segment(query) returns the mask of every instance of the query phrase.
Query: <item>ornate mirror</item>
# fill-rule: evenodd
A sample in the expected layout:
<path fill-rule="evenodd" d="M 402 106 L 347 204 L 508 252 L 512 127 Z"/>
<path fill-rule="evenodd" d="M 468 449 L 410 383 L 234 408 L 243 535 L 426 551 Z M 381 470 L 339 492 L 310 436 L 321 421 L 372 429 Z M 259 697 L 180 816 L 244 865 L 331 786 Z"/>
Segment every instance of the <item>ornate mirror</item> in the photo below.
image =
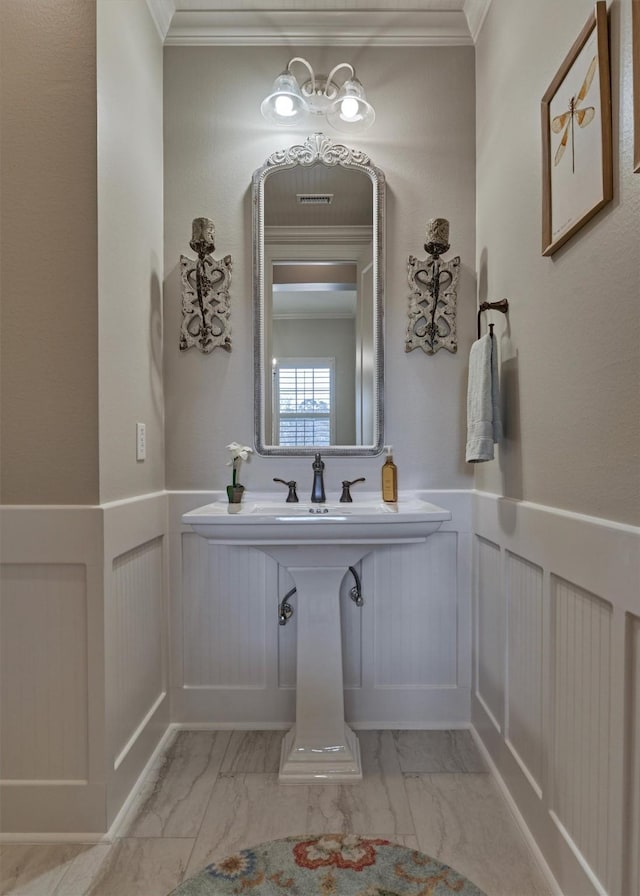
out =
<path fill-rule="evenodd" d="M 274 153 L 253 175 L 255 445 L 260 455 L 311 455 L 320 450 L 325 455 L 376 455 L 383 449 L 384 175 L 364 153 L 333 142 L 322 134 L 314 134 L 303 143 Z"/>

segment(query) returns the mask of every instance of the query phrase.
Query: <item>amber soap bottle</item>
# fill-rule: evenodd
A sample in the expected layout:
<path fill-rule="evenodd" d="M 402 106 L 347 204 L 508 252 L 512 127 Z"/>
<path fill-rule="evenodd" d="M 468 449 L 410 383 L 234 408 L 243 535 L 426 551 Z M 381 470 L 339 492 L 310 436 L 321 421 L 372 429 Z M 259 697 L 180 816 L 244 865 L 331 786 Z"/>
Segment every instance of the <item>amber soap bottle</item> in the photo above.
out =
<path fill-rule="evenodd" d="M 397 468 L 393 460 L 392 451 L 392 446 L 386 446 L 387 456 L 385 462 L 382 467 L 382 495 L 383 501 L 392 503 L 397 501 L 398 494 L 397 481 Z"/>

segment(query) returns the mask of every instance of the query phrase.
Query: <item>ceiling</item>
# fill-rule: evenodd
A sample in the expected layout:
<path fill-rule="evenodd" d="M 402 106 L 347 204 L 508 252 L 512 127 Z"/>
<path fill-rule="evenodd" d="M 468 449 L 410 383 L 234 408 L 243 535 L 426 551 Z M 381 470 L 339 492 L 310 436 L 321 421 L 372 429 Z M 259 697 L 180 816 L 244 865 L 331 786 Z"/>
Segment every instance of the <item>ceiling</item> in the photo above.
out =
<path fill-rule="evenodd" d="M 222 0 L 146 0 L 162 39 L 166 45 L 279 45 L 287 41 L 300 46 L 364 45 L 371 46 L 391 46 L 468 45 L 474 43 L 490 4 L 492 0 L 327 0 Z"/>
<path fill-rule="evenodd" d="M 264 182 L 265 227 L 358 227 L 371 229 L 373 220 L 373 194 L 371 178 L 358 170 L 320 164 L 308 166 L 298 165 L 292 168 L 271 172 Z M 314 197 L 323 196 L 331 198 L 329 204 L 300 203 L 298 196 Z"/>

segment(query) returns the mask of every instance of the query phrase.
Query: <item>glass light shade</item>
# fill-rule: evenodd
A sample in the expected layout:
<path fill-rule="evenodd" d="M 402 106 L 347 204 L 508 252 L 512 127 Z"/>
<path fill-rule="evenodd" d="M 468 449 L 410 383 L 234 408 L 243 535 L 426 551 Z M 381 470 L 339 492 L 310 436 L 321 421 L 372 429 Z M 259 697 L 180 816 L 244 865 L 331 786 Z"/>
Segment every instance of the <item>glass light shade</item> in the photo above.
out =
<path fill-rule="evenodd" d="M 308 103 L 302 94 L 296 78 L 292 74 L 285 72 L 277 77 L 274 83 L 272 93 L 261 103 L 261 112 L 264 118 L 271 122 L 281 126 L 296 126 L 308 111 Z"/>
<path fill-rule="evenodd" d="M 327 112 L 327 120 L 336 130 L 355 132 L 364 130 L 371 126 L 375 119 L 375 111 L 371 105 L 366 99 L 364 88 L 357 78 L 345 81 L 332 104 Z"/>

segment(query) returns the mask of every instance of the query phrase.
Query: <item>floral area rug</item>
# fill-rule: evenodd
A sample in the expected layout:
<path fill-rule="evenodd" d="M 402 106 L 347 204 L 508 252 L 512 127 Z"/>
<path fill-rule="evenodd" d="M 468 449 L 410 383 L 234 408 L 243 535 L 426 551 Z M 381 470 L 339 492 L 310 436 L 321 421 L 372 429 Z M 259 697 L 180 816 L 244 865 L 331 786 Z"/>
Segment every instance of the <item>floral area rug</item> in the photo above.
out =
<path fill-rule="evenodd" d="M 313 837 L 292 837 L 267 843 L 215 862 L 174 890 L 170 896 L 225 896 L 229 894 L 245 894 L 249 896 L 270 896 L 292 894 L 296 896 L 452 896 L 486 896 L 473 883 L 450 867 L 424 854 L 381 839 L 367 839 L 345 834 L 326 834 Z"/>

